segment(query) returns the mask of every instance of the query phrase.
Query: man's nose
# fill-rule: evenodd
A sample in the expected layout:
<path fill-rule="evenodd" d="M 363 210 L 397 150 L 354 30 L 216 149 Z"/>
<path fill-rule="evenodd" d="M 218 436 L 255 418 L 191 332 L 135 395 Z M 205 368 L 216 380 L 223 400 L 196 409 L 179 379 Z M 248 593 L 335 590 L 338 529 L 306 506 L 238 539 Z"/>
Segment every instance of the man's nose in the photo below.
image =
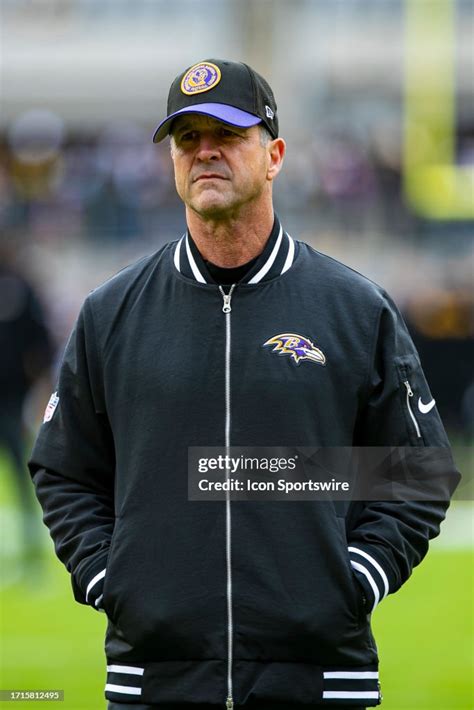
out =
<path fill-rule="evenodd" d="M 220 158 L 220 145 L 218 139 L 214 136 L 207 134 L 203 134 L 200 138 L 197 154 L 199 159 L 203 161 L 213 160 Z"/>

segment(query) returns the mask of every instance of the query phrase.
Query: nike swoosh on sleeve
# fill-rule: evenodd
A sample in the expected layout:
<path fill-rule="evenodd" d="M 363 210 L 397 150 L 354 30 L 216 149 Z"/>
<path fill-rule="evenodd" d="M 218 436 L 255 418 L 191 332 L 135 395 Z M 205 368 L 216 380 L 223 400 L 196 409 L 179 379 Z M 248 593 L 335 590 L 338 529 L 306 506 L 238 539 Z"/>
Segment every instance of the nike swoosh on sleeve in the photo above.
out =
<path fill-rule="evenodd" d="M 429 403 L 425 404 L 421 401 L 421 396 L 418 401 L 418 408 L 419 410 L 422 414 L 426 414 L 431 411 L 431 410 L 435 405 L 435 399 L 432 399 Z"/>

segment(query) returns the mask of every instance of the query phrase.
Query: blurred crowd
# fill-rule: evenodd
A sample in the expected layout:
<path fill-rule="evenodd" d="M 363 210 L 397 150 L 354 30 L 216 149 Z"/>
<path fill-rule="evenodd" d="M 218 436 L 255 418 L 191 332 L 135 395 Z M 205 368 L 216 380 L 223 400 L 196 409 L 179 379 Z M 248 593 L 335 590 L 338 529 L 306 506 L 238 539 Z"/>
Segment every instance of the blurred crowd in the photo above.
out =
<path fill-rule="evenodd" d="M 174 232 L 181 223 L 179 202 L 176 195 L 167 144 L 153 145 L 146 130 L 137 124 L 115 122 L 96 133 L 68 135 L 58 116 L 46 111 L 30 111 L 13 125 L 0 144 L 2 198 L 0 207 L 4 223 L 17 226 L 40 241 L 71 239 L 93 242 L 139 240 L 158 242 Z M 311 211 L 316 213 L 318 227 L 334 224 L 343 229 L 346 225 L 353 233 L 370 229 L 401 235 L 412 233 L 411 216 L 405 209 L 401 196 L 399 150 L 387 142 L 377 143 L 377 136 L 369 146 L 340 129 L 330 133 L 316 134 L 291 144 L 289 156 L 276 188 L 277 209 L 304 215 L 307 223 Z"/>

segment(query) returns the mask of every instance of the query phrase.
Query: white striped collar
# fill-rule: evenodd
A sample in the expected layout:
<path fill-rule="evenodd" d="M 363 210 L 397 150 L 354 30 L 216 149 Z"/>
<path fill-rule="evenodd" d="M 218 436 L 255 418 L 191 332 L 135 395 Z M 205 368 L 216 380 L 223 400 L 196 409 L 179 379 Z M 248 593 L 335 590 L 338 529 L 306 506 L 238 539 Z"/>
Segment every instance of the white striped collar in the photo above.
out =
<path fill-rule="evenodd" d="M 240 282 L 244 284 L 255 284 L 272 279 L 287 272 L 293 264 L 296 257 L 296 245 L 291 236 L 284 231 L 281 225 L 277 222 L 278 233 L 274 229 L 260 257 Z M 195 245 L 191 243 L 190 236 L 186 232 L 175 246 L 173 258 L 175 268 L 182 274 L 200 283 L 215 283 L 208 271 L 205 263 L 197 250 Z"/>
<path fill-rule="evenodd" d="M 270 255 L 263 265 L 259 270 L 247 283 L 259 283 L 268 272 L 274 262 L 281 245 L 283 233 L 283 230 L 280 224 L 279 233 L 275 244 Z"/>
<path fill-rule="evenodd" d="M 193 274 L 196 280 L 201 283 L 206 283 L 206 280 L 199 269 L 194 258 L 190 247 L 189 240 L 189 236 L 190 235 L 186 234 L 185 245 L 186 243 L 186 255 Z"/>

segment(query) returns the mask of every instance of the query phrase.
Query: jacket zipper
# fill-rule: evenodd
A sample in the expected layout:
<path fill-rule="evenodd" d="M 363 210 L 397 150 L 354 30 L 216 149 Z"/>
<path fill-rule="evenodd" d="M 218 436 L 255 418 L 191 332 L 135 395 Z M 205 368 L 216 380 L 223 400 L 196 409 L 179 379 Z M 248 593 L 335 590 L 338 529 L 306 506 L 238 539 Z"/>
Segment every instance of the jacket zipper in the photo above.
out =
<path fill-rule="evenodd" d="M 226 710 L 234 710 L 232 679 L 233 643 L 232 585 L 231 546 L 231 520 L 230 491 L 226 491 L 226 555 L 227 577 L 227 603 L 228 637 L 227 695 L 226 704 Z M 222 310 L 225 315 L 226 323 L 225 368 L 225 439 L 226 455 L 230 446 L 231 404 L 230 369 L 231 347 L 231 300 L 235 285 L 233 283 L 227 295 L 222 286 L 218 286 L 223 298 L 223 305 Z M 229 476 L 229 472 L 226 468 L 226 482 Z"/>
<path fill-rule="evenodd" d="M 414 425 L 416 432 L 418 438 L 421 438 L 420 428 L 411 408 L 410 400 L 414 395 L 412 389 L 408 380 L 403 382 L 407 390 L 406 399 L 407 408 Z"/>

